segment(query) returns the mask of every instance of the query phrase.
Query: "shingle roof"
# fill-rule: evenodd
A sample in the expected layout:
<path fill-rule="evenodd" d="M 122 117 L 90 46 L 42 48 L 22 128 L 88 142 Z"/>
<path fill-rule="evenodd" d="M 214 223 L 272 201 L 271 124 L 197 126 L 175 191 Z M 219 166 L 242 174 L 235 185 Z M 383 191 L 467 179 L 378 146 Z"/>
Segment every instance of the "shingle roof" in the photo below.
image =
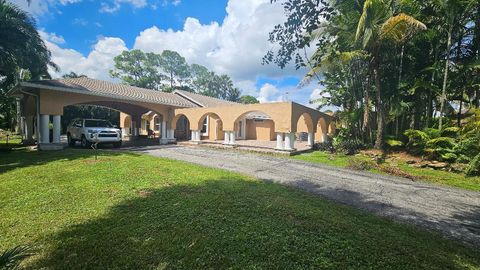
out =
<path fill-rule="evenodd" d="M 222 106 L 235 105 L 239 105 L 239 103 L 223 100 L 203 95 L 190 92 L 181 90 L 175 90 L 174 93 L 177 94 L 202 107 L 215 107 Z"/>
<path fill-rule="evenodd" d="M 169 93 L 142 88 L 116 83 L 93 79 L 85 77 L 73 78 L 54 80 L 47 80 L 24 82 L 20 83 L 20 85 L 28 87 L 33 87 L 50 88 L 56 90 L 84 94 L 88 94 L 107 97 L 124 99 L 129 100 L 152 103 L 163 104 L 181 107 L 198 107 L 198 105 L 179 95 L 173 93 Z"/>

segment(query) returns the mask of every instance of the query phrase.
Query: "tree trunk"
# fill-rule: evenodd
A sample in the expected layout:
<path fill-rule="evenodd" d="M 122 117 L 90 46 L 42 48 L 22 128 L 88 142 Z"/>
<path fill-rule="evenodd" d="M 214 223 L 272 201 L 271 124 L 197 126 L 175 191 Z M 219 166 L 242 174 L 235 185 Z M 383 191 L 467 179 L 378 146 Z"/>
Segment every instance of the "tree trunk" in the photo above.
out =
<path fill-rule="evenodd" d="M 369 131 L 369 107 L 369 88 L 368 77 L 366 85 L 365 84 L 363 88 L 364 92 L 364 106 L 363 123 L 362 132 L 368 139 L 368 141 L 370 137 L 368 133 Z"/>
<path fill-rule="evenodd" d="M 460 103 L 459 110 L 457 116 L 457 126 L 460 127 L 461 123 L 462 106 L 463 104 L 463 90 L 462 92 L 462 97 L 460 99 Z"/>
<path fill-rule="evenodd" d="M 374 148 L 378 149 L 382 149 L 384 142 L 384 110 L 382 102 L 381 93 L 381 84 L 380 80 L 379 67 L 378 59 L 379 58 L 375 57 L 373 65 L 373 69 L 376 91 L 376 98 L 377 120 L 377 131 L 375 143 Z"/>
<path fill-rule="evenodd" d="M 442 130 L 443 119 L 441 118 L 443 117 L 446 98 L 446 91 L 448 76 L 449 64 L 449 60 L 451 43 L 451 39 L 453 27 L 453 23 L 449 29 L 448 33 L 447 44 L 445 60 L 445 67 L 443 80 L 442 91 L 440 109 L 439 130 Z"/>

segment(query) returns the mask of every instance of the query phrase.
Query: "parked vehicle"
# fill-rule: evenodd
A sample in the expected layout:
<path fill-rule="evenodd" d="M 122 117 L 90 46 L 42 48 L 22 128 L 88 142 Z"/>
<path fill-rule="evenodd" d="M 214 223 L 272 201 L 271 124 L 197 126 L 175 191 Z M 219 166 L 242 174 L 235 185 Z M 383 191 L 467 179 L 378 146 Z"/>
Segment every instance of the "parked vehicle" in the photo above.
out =
<path fill-rule="evenodd" d="M 75 146 L 76 141 L 80 141 L 83 148 L 89 148 L 97 139 L 100 144 L 112 144 L 116 147 L 120 147 L 122 143 L 122 137 L 121 130 L 116 126 L 111 124 L 109 121 L 97 119 L 74 119 L 67 128 L 67 138 L 69 146 Z"/>

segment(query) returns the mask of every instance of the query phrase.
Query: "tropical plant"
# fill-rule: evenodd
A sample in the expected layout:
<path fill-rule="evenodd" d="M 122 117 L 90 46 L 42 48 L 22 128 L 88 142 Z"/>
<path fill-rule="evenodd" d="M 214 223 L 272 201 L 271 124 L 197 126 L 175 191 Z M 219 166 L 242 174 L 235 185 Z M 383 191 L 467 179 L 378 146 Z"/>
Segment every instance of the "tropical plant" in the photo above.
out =
<path fill-rule="evenodd" d="M 1 254 L 0 255 L 0 269 L 3 270 L 9 270 L 18 269 L 22 261 L 29 257 L 30 257 L 35 254 L 34 253 L 30 247 L 26 246 L 17 246 L 13 248 L 6 250 Z"/>

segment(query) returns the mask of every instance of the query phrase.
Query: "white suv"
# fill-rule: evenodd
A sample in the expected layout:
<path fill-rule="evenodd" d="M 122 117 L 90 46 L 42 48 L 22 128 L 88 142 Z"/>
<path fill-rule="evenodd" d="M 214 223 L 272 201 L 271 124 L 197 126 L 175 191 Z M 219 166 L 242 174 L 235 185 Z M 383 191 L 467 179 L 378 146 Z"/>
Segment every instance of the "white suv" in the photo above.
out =
<path fill-rule="evenodd" d="M 74 119 L 67 128 L 67 138 L 69 146 L 74 146 L 76 141 L 80 141 L 83 148 L 88 148 L 95 140 L 96 137 L 99 143 L 112 144 L 116 147 L 120 147 L 122 143 L 122 137 L 121 130 L 117 128 L 117 126 L 112 125 L 109 121 L 96 119 Z"/>

